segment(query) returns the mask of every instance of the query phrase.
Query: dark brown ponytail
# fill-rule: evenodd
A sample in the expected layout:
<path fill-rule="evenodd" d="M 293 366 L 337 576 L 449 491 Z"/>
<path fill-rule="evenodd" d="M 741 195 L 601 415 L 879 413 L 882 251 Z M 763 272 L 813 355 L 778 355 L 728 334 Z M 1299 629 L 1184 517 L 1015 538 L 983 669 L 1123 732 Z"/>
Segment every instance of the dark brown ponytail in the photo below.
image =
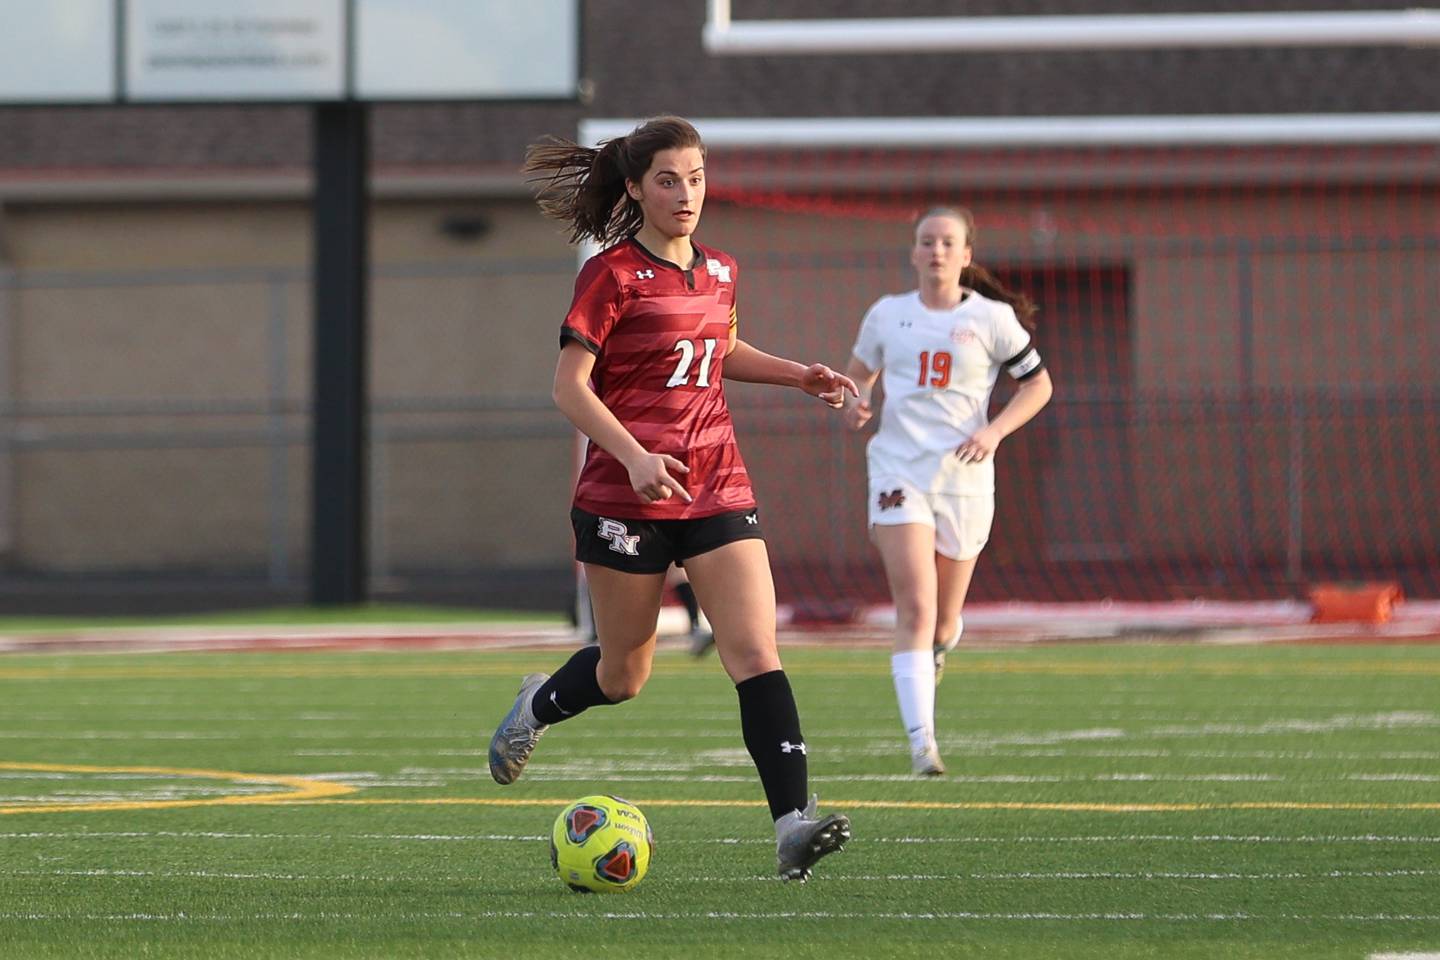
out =
<path fill-rule="evenodd" d="M 666 116 L 644 122 L 627 135 L 601 142 L 598 150 L 556 137 L 548 137 L 528 147 L 522 171 L 532 175 L 530 182 L 536 184 L 537 205 L 545 215 L 571 226 L 570 243 L 592 239 L 603 246 L 637 232 L 643 224 L 643 213 L 639 205 L 627 192 L 626 181 L 639 182 L 649 169 L 655 154 L 662 150 L 696 146 L 704 156 L 705 146 L 694 126 L 680 117 Z"/>
<path fill-rule="evenodd" d="M 976 291 L 985 297 L 1003 302 L 1011 306 L 1023 326 L 1033 333 L 1036 328 L 1034 318 L 1039 308 L 1029 296 L 1022 292 L 1010 290 L 987 269 L 973 262 L 961 272 L 960 285 Z M 925 212 L 916 222 L 916 226 L 931 217 L 942 216 L 958 220 L 965 228 L 967 245 L 973 249 L 976 245 L 976 228 L 973 214 L 965 207 L 936 207 Z"/>

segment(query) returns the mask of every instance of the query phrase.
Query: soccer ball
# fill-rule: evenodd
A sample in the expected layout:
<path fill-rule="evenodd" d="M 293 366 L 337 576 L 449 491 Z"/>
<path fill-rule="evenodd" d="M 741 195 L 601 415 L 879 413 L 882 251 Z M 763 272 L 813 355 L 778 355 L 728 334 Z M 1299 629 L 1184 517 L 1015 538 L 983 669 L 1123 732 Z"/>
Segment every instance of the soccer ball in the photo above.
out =
<path fill-rule="evenodd" d="M 644 815 L 635 805 L 614 796 L 592 795 L 580 799 L 567 806 L 555 820 L 550 841 L 550 861 L 563 882 L 576 892 L 624 892 L 633 888 L 646 874 L 652 857 L 654 842 L 652 832 Z"/>

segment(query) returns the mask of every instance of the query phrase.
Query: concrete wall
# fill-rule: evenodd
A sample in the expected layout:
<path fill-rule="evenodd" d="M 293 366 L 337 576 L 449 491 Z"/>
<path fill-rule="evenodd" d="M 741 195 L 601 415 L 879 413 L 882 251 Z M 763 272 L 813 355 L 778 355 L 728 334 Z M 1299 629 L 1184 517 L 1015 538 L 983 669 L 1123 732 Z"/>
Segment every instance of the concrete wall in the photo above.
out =
<path fill-rule="evenodd" d="M 35 206 L 10 210 L 5 229 L 14 282 L 8 314 L 13 487 L 1 511 L 14 534 L 9 559 L 13 568 L 48 572 L 182 568 L 287 575 L 303 569 L 309 509 L 307 430 L 311 357 L 308 212 L 299 204 L 195 204 L 167 206 Z M 462 203 L 380 203 L 373 214 L 372 334 L 374 530 L 382 569 L 562 564 L 570 536 L 563 515 L 572 467 L 569 432 L 548 400 L 559 315 L 568 301 L 574 256 L 527 202 Z M 458 241 L 441 230 L 442 221 L 458 214 L 486 219 L 490 232 L 476 241 Z"/>

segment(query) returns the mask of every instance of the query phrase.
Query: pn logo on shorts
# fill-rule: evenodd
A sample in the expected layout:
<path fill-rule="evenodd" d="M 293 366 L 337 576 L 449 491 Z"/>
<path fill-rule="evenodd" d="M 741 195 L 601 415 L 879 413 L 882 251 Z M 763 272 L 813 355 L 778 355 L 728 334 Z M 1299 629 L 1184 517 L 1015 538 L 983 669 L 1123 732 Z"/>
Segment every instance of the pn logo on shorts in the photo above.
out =
<path fill-rule="evenodd" d="M 902 489 L 896 489 L 889 492 L 881 491 L 879 494 L 878 505 L 881 511 L 889 509 L 902 507 L 905 497 Z"/>
<path fill-rule="evenodd" d="M 638 556 L 638 547 L 639 535 L 630 535 L 625 524 L 611 519 L 602 518 L 599 522 L 598 531 L 599 538 L 609 540 L 611 550 L 615 552 L 630 556 Z"/>

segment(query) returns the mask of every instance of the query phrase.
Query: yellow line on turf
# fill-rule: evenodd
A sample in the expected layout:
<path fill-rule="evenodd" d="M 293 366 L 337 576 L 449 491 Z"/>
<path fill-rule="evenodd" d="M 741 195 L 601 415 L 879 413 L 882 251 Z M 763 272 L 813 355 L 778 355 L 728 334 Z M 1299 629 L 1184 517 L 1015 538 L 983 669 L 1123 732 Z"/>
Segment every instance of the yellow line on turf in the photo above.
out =
<path fill-rule="evenodd" d="M 826 804 L 838 810 L 863 809 L 976 811 L 1034 811 L 1123 813 L 1146 812 L 1193 812 L 1255 810 L 1363 811 L 1440 811 L 1440 803 L 1398 803 L 1256 802 L 1119 804 L 1115 803 L 887 801 L 837 800 Z M 572 798 L 376 798 L 372 799 L 330 799 L 266 801 L 272 805 L 394 805 L 522 807 L 527 806 L 565 806 Z M 756 800 L 633 799 L 638 806 L 748 808 L 765 806 L 765 802 Z"/>
<path fill-rule="evenodd" d="M 37 804 L 0 807 L 0 814 L 67 812 L 101 812 L 227 805 L 255 805 L 313 801 L 353 793 L 357 787 L 295 776 L 252 774 L 232 771 L 144 766 L 94 766 L 88 765 L 0 762 L 0 770 L 92 774 L 137 774 L 179 778 L 197 778 L 228 781 L 234 783 L 256 783 L 284 785 L 288 790 L 262 794 L 236 795 L 187 800 L 139 801 L 106 801 L 74 804 L 64 803 Z"/>

